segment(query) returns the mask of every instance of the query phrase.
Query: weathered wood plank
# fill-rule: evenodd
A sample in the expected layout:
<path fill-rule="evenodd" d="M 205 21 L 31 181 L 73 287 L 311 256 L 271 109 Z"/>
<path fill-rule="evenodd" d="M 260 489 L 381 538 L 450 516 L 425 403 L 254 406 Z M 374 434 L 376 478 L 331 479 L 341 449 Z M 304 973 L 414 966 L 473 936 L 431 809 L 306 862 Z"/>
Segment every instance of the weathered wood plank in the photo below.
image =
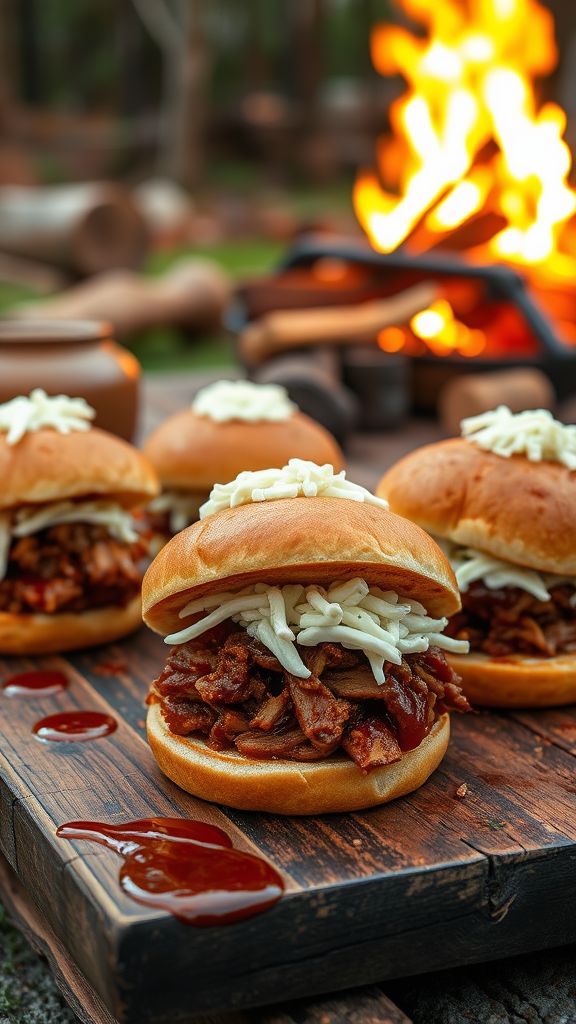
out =
<path fill-rule="evenodd" d="M 553 744 L 576 756 L 576 709 L 572 706 L 535 711 L 525 710 L 513 712 L 512 717 L 531 731 L 537 738 L 536 742 L 541 746 L 543 751 L 548 744 Z"/>
<path fill-rule="evenodd" d="M 49 927 L 41 914 L 35 909 L 22 885 L 4 858 L 0 856 L 0 888 L 3 902 L 8 912 L 36 951 L 47 960 L 59 987 L 67 1001 L 83 1024 L 117 1024 L 92 988 L 88 984 L 84 976 L 62 942 Z"/>
<path fill-rule="evenodd" d="M 228 930 L 237 991 L 217 994 L 228 1009 L 272 998 L 281 975 L 285 992 L 296 995 L 422 969 L 422 956 L 409 953 L 426 942 L 429 969 L 570 938 L 570 933 L 558 937 L 558 914 L 570 894 L 570 875 L 574 868 L 574 846 L 569 837 L 574 804 L 571 793 L 555 812 L 556 825 L 533 814 L 526 800 L 526 787 L 542 787 L 540 745 L 523 725 L 489 713 L 454 723 L 454 740 L 448 759 L 427 786 L 408 799 L 365 814 L 296 820 L 223 811 L 187 796 L 160 776 L 140 733 L 146 684 L 162 662 L 162 646 L 142 633 L 127 643 L 49 664 L 67 668 L 73 684 L 66 693 L 50 699 L 50 708 L 90 706 L 116 715 L 122 722 L 117 732 L 105 740 L 66 752 L 39 744 L 29 731 L 47 701 L 7 701 L 0 729 L 11 773 L 30 796 L 14 804 L 13 833 L 19 874 L 34 891 L 54 927 L 65 939 L 94 985 L 116 1012 L 128 1003 L 143 1019 L 160 1020 L 167 1011 L 166 999 L 157 1001 L 142 977 L 142 927 L 154 928 L 147 945 L 148 956 L 162 959 L 163 992 L 170 983 L 170 972 L 190 973 L 191 957 L 202 987 L 195 990 L 197 1010 L 207 1010 L 221 981 L 227 936 L 189 931 L 183 948 L 182 927 L 172 919 L 145 911 L 122 896 L 117 887 L 118 862 L 112 853 L 81 844 L 67 845 L 53 838 L 54 825 L 73 817 L 102 817 L 114 821 L 154 813 L 185 814 L 223 823 L 241 845 L 260 850 L 293 877 L 292 894 L 271 913 L 246 924 L 241 943 L 236 928 Z M 562 779 L 572 771 L 573 756 L 549 744 L 546 750 L 548 776 Z M 115 677 L 104 674 L 101 667 L 123 659 L 138 670 Z M 112 952 L 124 967 L 122 979 L 103 969 Z M 538 936 L 533 933 L 534 907 L 543 905 Z M 257 948 L 258 977 L 249 976 L 248 965 Z M 464 800 L 456 795 L 463 781 L 469 786 Z M 507 776 L 495 778 L 505 756 Z M 282 936 L 281 950 L 271 942 L 270 934 Z M 76 941 L 73 925 L 83 923 Z"/>
<path fill-rule="evenodd" d="M 445 761 L 426 786 L 408 798 L 370 812 L 305 819 L 284 819 L 215 807 L 187 795 L 161 776 L 144 739 L 145 697 L 149 683 L 164 662 L 162 641 L 143 630 L 124 643 L 63 658 L 40 659 L 37 664 L 63 668 L 71 678 L 70 690 L 48 700 L 0 700 L 0 847 L 47 920 L 47 924 L 109 1011 L 125 1024 L 163 1024 L 199 1013 L 238 1010 L 275 1001 L 280 992 L 289 999 L 432 970 L 576 940 L 576 808 L 573 740 L 559 741 L 576 724 L 575 711 L 563 710 L 561 718 L 532 716 L 484 713 L 453 721 L 453 739 Z M 55 839 L 55 826 L 74 817 L 119 821 L 156 814 L 197 817 L 223 826 L 239 847 L 260 852 L 285 873 L 288 896 L 266 915 L 223 929 L 187 929 L 171 916 L 143 909 L 122 895 L 117 882 L 119 861 L 109 850 Z M 101 710 L 118 718 L 118 732 L 91 744 L 41 745 L 30 732 L 35 721 L 46 713 L 73 708 Z M 415 444 L 432 439 L 426 425 L 415 421 L 404 434 L 352 441 L 350 477 L 371 485 L 386 465 Z M 161 396 L 149 409 L 157 418 L 189 402 L 194 387 L 187 381 L 168 389 L 163 381 Z M 0 665 L 0 672 L 11 673 L 32 665 L 24 659 Z M 324 1014 L 349 1012 L 347 1000 L 336 1000 Z M 310 1004 L 311 1024 L 321 1021 L 316 1009 L 325 999 Z M 367 1002 L 366 1013 L 380 1012 Z"/>

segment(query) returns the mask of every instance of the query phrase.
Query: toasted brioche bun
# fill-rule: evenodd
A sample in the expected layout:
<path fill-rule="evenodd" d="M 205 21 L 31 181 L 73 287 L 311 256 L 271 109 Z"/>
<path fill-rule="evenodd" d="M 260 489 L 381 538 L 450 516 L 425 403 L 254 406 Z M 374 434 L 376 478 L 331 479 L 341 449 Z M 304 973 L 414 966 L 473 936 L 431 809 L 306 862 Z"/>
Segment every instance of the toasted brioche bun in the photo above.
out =
<path fill-rule="evenodd" d="M 462 677 L 462 688 L 472 705 L 495 707 L 548 707 L 576 703 L 576 654 L 565 654 L 547 658 L 535 658 L 518 655 L 505 660 L 493 659 L 484 654 L 473 651 L 466 656 L 447 654 L 447 658 L 452 666 Z"/>
<path fill-rule="evenodd" d="M 461 607 L 456 581 L 447 559 L 431 538 L 412 523 L 380 507 L 347 499 L 323 497 L 301 497 L 252 503 L 228 509 L 197 522 L 172 538 L 156 557 L 146 572 L 143 583 L 143 608 L 145 621 L 152 629 L 164 634 L 183 628 L 184 623 L 177 614 L 187 601 L 205 594 L 231 588 L 239 588 L 253 582 L 279 583 L 332 581 L 360 576 L 370 583 L 420 601 L 432 614 L 451 615 Z"/>
<path fill-rule="evenodd" d="M 417 449 L 394 465 L 384 476 L 377 487 L 377 494 L 386 497 L 395 512 L 412 520 L 431 533 L 462 545 L 478 548 L 492 555 L 539 571 L 576 576 L 576 474 L 558 462 L 531 462 L 522 455 L 505 458 L 483 450 L 463 439 L 453 439 Z"/>
<path fill-rule="evenodd" d="M 434 725 L 430 733 L 417 748 L 404 754 L 398 763 L 375 769 L 364 776 L 350 758 L 341 756 L 308 763 L 285 760 L 251 760 L 234 751 L 214 751 L 201 739 L 174 735 L 168 730 L 158 704 L 152 704 L 148 710 L 147 721 L 148 740 L 161 771 L 184 790 L 203 799 L 240 809 L 291 815 L 306 815 L 359 810 L 388 802 L 419 788 L 439 765 L 446 751 L 450 734 L 449 715 L 443 714 Z"/>
<path fill-rule="evenodd" d="M 141 624 L 141 601 L 138 594 L 126 607 L 111 606 L 79 612 L 66 612 L 47 615 L 35 614 L 14 614 L 0 611 L 0 653 L 11 655 L 30 655 L 54 653 L 94 646 L 114 641 L 135 631 Z"/>
<path fill-rule="evenodd" d="M 281 467 L 294 457 L 322 464 L 329 463 L 338 471 L 343 468 L 344 460 L 341 450 L 331 435 L 322 427 L 303 413 L 296 412 L 286 420 L 277 422 L 265 421 L 249 422 L 238 420 L 219 422 L 197 414 L 191 409 L 185 409 L 168 418 L 149 436 L 143 447 L 144 453 L 156 470 L 164 488 L 170 488 L 209 492 L 216 481 L 223 483 L 234 479 L 242 470 L 258 471 L 272 466 Z"/>
<path fill-rule="evenodd" d="M 149 500 L 158 493 L 159 485 L 153 468 L 137 449 L 111 434 L 93 427 L 90 431 L 61 434 L 54 430 L 44 429 L 26 435 L 16 444 L 8 446 L 5 434 L 0 434 L 0 511 L 25 504 L 37 504 L 87 496 L 107 497 L 127 507 L 133 507 Z"/>

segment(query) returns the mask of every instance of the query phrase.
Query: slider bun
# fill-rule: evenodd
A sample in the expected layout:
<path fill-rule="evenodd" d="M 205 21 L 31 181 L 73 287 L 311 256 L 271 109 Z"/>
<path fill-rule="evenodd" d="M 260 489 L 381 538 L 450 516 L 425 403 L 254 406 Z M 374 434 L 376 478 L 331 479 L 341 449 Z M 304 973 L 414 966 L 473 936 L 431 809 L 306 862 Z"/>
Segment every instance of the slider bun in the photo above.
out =
<path fill-rule="evenodd" d="M 576 702 L 576 654 L 572 653 L 548 658 L 536 658 L 519 655 L 499 660 L 477 652 L 472 652 L 466 656 L 450 654 L 445 655 L 452 666 L 462 676 L 462 688 L 472 705 L 498 707 L 524 707 L 528 708 L 567 705 Z"/>
<path fill-rule="evenodd" d="M 233 480 L 242 470 L 254 471 L 283 466 L 293 457 L 315 462 L 320 465 L 330 463 L 337 472 L 344 467 L 344 459 L 341 450 L 331 435 L 321 426 L 301 412 L 295 412 L 287 420 L 278 422 L 266 421 L 249 422 L 238 420 L 219 422 L 197 414 L 191 409 L 185 409 L 168 418 L 146 440 L 142 450 L 158 473 L 163 487 L 196 491 L 210 491 L 215 482 L 227 482 Z"/>
<path fill-rule="evenodd" d="M 420 601 L 432 614 L 451 615 L 461 607 L 456 581 L 447 559 L 432 539 L 411 522 L 377 506 L 348 499 L 324 497 L 298 497 L 252 503 L 225 510 L 197 522 L 172 538 L 156 557 L 145 574 L 142 595 L 145 622 L 155 631 L 165 634 L 184 628 L 186 621 L 177 616 L 184 603 L 208 593 L 240 588 L 250 583 L 327 582 L 361 576 L 369 583 Z"/>
<path fill-rule="evenodd" d="M 57 653 L 107 643 L 121 638 L 135 631 L 141 624 L 141 602 L 138 594 L 126 607 L 111 606 L 79 612 L 66 612 L 47 615 L 37 614 L 16 614 L 0 611 L 0 653 L 11 655 L 31 655 Z"/>
<path fill-rule="evenodd" d="M 463 439 L 453 439 L 417 449 L 397 463 L 384 476 L 377 487 L 377 494 L 386 497 L 394 511 L 412 520 L 434 535 L 448 538 L 462 545 L 478 548 L 494 556 L 543 572 L 576 575 L 576 473 L 559 463 L 549 461 L 531 462 L 522 455 L 504 458 Z"/>
<path fill-rule="evenodd" d="M 158 493 L 158 482 L 153 468 L 136 448 L 111 434 L 93 427 L 90 431 L 61 434 L 49 428 L 26 434 L 16 445 L 8 446 L 5 434 L 0 434 L 0 510 L 26 504 L 40 504 L 68 499 L 92 497 L 112 499 L 129 508 L 148 501 Z"/>
<path fill-rule="evenodd" d="M 148 710 L 147 723 L 148 740 L 161 771 L 183 789 L 197 797 L 239 809 L 291 815 L 304 815 L 354 811 L 385 803 L 419 788 L 439 765 L 446 751 L 450 733 L 449 715 L 443 713 L 428 735 L 417 748 L 404 754 L 398 763 L 375 769 L 365 776 L 348 757 L 338 756 L 308 763 L 285 760 L 256 760 L 246 758 L 234 750 L 218 751 L 210 749 L 202 739 L 177 736 L 168 731 L 158 704 L 152 704 Z"/>

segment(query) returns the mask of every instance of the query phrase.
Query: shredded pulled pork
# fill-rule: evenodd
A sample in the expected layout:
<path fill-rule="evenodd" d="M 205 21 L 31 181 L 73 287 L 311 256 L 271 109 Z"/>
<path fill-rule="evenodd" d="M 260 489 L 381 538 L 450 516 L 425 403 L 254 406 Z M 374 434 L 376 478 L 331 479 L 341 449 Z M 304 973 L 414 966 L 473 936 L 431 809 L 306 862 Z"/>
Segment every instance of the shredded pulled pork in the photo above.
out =
<path fill-rule="evenodd" d="M 67 611 L 80 611 L 109 605 L 124 606 L 139 592 L 142 576 L 139 564 L 146 553 L 146 545 L 141 539 L 131 544 L 123 543 L 112 538 L 104 526 L 79 523 L 68 523 L 54 526 L 14 541 L 10 549 L 7 574 L 0 584 L 0 611 L 18 614 L 27 613 L 53 613 Z"/>
<path fill-rule="evenodd" d="M 541 601 L 522 589 L 511 587 L 490 590 L 480 580 L 471 584 L 468 590 L 462 594 L 462 611 L 451 619 L 445 633 L 457 638 L 469 640 L 472 649 L 496 658 L 519 654 L 541 657 L 549 657 L 576 651 L 576 609 L 569 603 L 574 591 L 568 585 L 551 588 L 549 601 Z"/>
<path fill-rule="evenodd" d="M 227 635 L 220 630 L 176 647 L 169 654 L 165 668 L 152 685 L 149 702 L 159 702 L 168 729 L 178 735 L 202 734 L 213 749 L 235 748 L 247 757 L 259 759 L 321 760 L 339 749 L 346 752 L 362 772 L 400 760 L 403 752 L 419 746 L 439 714 L 446 710 L 468 711 L 470 706 L 460 690 L 460 678 L 450 667 L 441 651 L 433 647 L 421 654 L 407 655 L 399 666 L 387 664 L 385 685 L 378 685 L 363 653 L 346 650 L 339 644 L 324 643 L 305 651 L 303 656 L 312 674 L 308 679 L 297 678 L 285 670 L 265 646 L 242 630 Z"/>

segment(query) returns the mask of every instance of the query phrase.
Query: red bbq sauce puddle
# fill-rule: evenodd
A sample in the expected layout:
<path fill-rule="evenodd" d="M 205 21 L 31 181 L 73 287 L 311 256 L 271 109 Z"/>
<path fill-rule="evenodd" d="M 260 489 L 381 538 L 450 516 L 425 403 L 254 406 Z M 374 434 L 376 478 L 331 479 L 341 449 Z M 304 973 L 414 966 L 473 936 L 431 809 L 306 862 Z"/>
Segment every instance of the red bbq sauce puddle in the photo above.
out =
<path fill-rule="evenodd" d="M 37 698 L 51 696 L 63 691 L 68 688 L 68 680 L 62 672 L 46 670 L 47 671 L 30 671 L 15 675 L 4 681 L 1 686 L 4 696 L 11 698 Z"/>
<path fill-rule="evenodd" d="M 281 877 L 273 867 L 261 858 L 234 848 L 229 836 L 220 828 L 195 820 L 160 817 L 133 821 L 117 825 L 80 821 L 63 824 L 57 830 L 57 837 L 72 839 L 84 839 L 99 843 L 115 851 L 124 859 L 119 876 L 120 886 L 126 894 L 138 903 L 169 912 L 185 924 L 199 926 L 229 924 L 260 913 L 275 904 L 283 894 L 284 885 Z"/>
<path fill-rule="evenodd" d="M 79 711 L 75 710 L 55 714 L 42 719 L 35 724 L 32 730 L 38 739 L 47 742 L 85 742 L 98 739 L 109 735 L 117 729 L 117 722 L 112 716 L 93 711 Z"/>

